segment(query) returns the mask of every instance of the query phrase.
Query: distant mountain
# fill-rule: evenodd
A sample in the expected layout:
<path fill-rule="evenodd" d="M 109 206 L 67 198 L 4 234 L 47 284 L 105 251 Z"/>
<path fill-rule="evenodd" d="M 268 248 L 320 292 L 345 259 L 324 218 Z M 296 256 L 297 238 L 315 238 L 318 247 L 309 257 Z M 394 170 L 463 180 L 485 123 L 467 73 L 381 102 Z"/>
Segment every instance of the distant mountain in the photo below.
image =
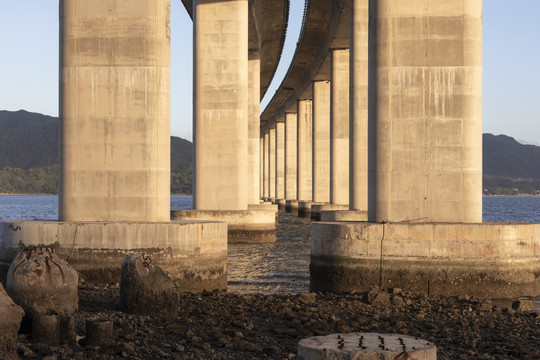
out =
<path fill-rule="evenodd" d="M 27 169 L 50 166 L 58 163 L 58 118 L 20 110 L 15 112 L 5 111 L 0 111 L 0 168 L 7 166 L 15 168 Z"/>
<path fill-rule="evenodd" d="M 53 174 L 57 172 L 58 152 L 58 118 L 21 110 L 16 112 L 0 111 L 0 192 L 55 192 L 57 180 Z M 522 144 L 510 137 L 502 135 L 483 134 L 483 156 L 484 192 L 488 194 L 507 194 L 524 193 L 535 194 L 540 192 L 540 146 Z M 191 193 L 193 154 L 193 144 L 187 140 L 172 136 L 171 141 L 171 192 L 176 193 Z M 48 179 L 44 184 L 43 178 Z"/>
<path fill-rule="evenodd" d="M 513 179 L 540 179 L 540 146 L 530 145 L 525 145 L 517 142 L 514 138 L 504 135 L 483 134 L 483 169 L 484 175 L 501 177 L 505 177 Z"/>
<path fill-rule="evenodd" d="M 15 112 L 9 111 L 0 111 L 0 193 L 5 192 L 37 193 L 41 192 L 50 193 L 57 192 L 57 176 L 53 179 L 50 174 L 57 173 L 58 161 L 58 118 L 20 110 Z M 193 144 L 189 141 L 172 135 L 171 140 L 171 192 L 176 193 L 183 193 L 190 194 L 192 190 L 192 172 Z M 47 184 L 42 184 L 41 176 L 49 180 Z"/>

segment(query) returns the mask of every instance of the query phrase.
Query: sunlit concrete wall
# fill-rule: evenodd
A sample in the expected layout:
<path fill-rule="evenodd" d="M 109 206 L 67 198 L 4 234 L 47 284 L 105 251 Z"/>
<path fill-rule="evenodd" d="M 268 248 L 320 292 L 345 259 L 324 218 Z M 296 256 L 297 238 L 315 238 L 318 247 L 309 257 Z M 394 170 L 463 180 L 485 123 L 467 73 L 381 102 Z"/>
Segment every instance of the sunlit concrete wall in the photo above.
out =
<path fill-rule="evenodd" d="M 112 1 L 60 0 L 60 177 L 59 220 L 71 221 L 169 221 L 170 206 L 170 0 L 133 0 L 128 2 Z"/>
<path fill-rule="evenodd" d="M 427 1 L 380 0 L 370 2 L 370 17 L 372 21 L 370 36 L 370 68 L 369 151 L 370 190 L 369 221 L 478 222 L 482 221 L 482 133 L 482 0 Z"/>
<path fill-rule="evenodd" d="M 195 154 L 193 207 L 197 210 L 246 210 L 248 203 L 248 45 L 248 0 L 215 1 L 211 0 L 194 0 L 194 142 Z"/>

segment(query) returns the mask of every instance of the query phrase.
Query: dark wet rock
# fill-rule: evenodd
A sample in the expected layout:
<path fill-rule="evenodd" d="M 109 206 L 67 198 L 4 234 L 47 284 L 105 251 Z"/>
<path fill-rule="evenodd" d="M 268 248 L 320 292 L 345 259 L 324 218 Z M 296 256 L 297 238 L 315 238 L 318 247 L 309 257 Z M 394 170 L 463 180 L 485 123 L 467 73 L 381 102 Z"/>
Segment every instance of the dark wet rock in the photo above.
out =
<path fill-rule="evenodd" d="M 533 302 L 530 300 L 517 300 L 512 303 L 512 309 L 518 312 L 523 313 L 529 313 L 533 311 Z"/>
<path fill-rule="evenodd" d="M 99 318 L 95 318 L 91 319 L 86 319 L 86 346 L 103 346 L 111 344 L 115 339 L 113 331 L 113 321 L 104 320 Z"/>
<path fill-rule="evenodd" d="M 17 353 L 17 335 L 24 313 L 23 309 L 12 301 L 4 289 L 0 282 L 0 358 L 15 358 Z"/>
<path fill-rule="evenodd" d="M 151 258 L 147 256 L 136 254 L 132 254 L 127 257 L 122 266 L 122 271 L 120 287 L 120 307 L 128 313 L 140 315 L 167 317 L 172 317 L 176 316 L 178 305 L 178 293 L 174 283 L 166 273 L 159 267 L 151 264 Z"/>

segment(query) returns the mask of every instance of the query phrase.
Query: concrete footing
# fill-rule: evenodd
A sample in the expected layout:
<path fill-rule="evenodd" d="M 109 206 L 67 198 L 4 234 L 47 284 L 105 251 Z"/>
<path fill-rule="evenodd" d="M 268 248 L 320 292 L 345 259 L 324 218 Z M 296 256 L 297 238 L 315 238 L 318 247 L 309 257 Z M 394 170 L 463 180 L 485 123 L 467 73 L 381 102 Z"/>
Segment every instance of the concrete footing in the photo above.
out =
<path fill-rule="evenodd" d="M 311 219 L 314 221 L 321 221 L 321 213 L 324 211 L 335 211 L 340 210 L 344 211 L 349 210 L 349 206 L 347 205 L 324 204 L 314 204 L 311 208 Z"/>
<path fill-rule="evenodd" d="M 326 210 L 320 213 L 320 221 L 326 222 L 331 221 L 329 222 L 344 221 L 367 221 L 367 211 L 351 210 Z"/>
<path fill-rule="evenodd" d="M 298 211 L 298 201 L 296 200 L 286 200 L 286 204 L 285 211 L 288 213 L 297 213 Z"/>
<path fill-rule="evenodd" d="M 523 296 L 538 296 L 540 292 L 540 224 L 492 223 L 467 224 L 461 223 L 389 223 L 385 224 L 364 222 L 319 222 L 312 224 L 312 237 L 310 273 L 310 287 L 312 291 L 334 291 L 338 292 L 363 291 L 375 285 L 401 288 L 406 291 L 445 295 L 469 295 L 481 298 L 515 298 Z"/>
<path fill-rule="evenodd" d="M 286 199 L 277 199 L 276 202 L 279 208 L 279 209 L 284 210 L 285 210 L 286 206 Z"/>
<path fill-rule="evenodd" d="M 171 220 L 198 221 L 206 220 L 207 221 L 217 221 L 226 223 L 228 231 L 228 242 L 264 243 L 275 242 L 276 223 L 274 210 L 266 211 L 238 210 L 171 210 Z"/>
<path fill-rule="evenodd" d="M 414 337 L 396 334 L 362 333 L 349 333 L 345 334 L 333 334 L 325 336 L 317 336 L 304 339 L 299 341 L 298 348 L 298 358 L 305 360 L 326 360 L 349 359 L 361 360 L 384 359 L 403 359 L 436 360 L 437 349 L 433 343 Z"/>
<path fill-rule="evenodd" d="M 299 201 L 298 204 L 298 216 L 301 217 L 311 218 L 312 207 L 316 205 L 324 205 L 324 203 L 308 201 Z"/>
<path fill-rule="evenodd" d="M 248 204 L 248 210 L 253 211 L 273 211 L 275 214 L 276 223 L 277 223 L 278 217 L 278 209 L 279 211 L 278 205 L 275 205 L 269 202 L 264 202 L 266 203 L 256 204 Z"/>
<path fill-rule="evenodd" d="M 159 265 L 173 280 L 181 291 L 226 290 L 227 278 L 227 227 L 225 223 L 207 222 L 168 222 L 164 223 L 126 222 L 67 222 L 45 221 L 0 221 L 0 281 L 5 282 L 8 269 L 19 248 L 24 246 L 44 244 L 53 247 L 57 255 L 64 259 L 69 259 L 70 264 L 77 270 L 86 281 L 98 283 L 116 283 L 120 281 L 121 266 L 127 255 L 135 252 L 144 253 L 151 256 L 155 265 Z"/>

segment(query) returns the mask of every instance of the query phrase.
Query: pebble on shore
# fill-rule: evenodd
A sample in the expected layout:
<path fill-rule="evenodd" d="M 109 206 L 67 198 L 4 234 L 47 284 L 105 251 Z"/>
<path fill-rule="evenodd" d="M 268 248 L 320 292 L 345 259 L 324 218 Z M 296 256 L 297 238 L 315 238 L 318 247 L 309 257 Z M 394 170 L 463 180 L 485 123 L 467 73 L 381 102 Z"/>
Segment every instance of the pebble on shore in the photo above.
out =
<path fill-rule="evenodd" d="M 307 337 L 337 333 L 362 332 L 395 333 L 422 338 L 437 345 L 439 360 L 452 359 L 540 359 L 540 321 L 538 313 L 502 310 L 485 301 L 466 298 L 431 296 L 402 293 L 399 289 L 383 290 L 375 288 L 366 293 L 338 294 L 309 293 L 272 295 L 250 294 L 206 293 L 198 294 L 186 293 L 180 295 L 177 315 L 166 318 L 131 315 L 119 311 L 119 285 L 97 286 L 82 284 L 79 289 L 80 309 L 77 315 L 79 344 L 50 347 L 32 343 L 26 335 L 18 335 L 18 351 L 22 359 L 162 359 L 296 359 L 298 342 Z M 100 347 L 86 346 L 84 341 L 86 320 L 97 317 L 112 322 L 117 339 L 114 343 Z"/>

